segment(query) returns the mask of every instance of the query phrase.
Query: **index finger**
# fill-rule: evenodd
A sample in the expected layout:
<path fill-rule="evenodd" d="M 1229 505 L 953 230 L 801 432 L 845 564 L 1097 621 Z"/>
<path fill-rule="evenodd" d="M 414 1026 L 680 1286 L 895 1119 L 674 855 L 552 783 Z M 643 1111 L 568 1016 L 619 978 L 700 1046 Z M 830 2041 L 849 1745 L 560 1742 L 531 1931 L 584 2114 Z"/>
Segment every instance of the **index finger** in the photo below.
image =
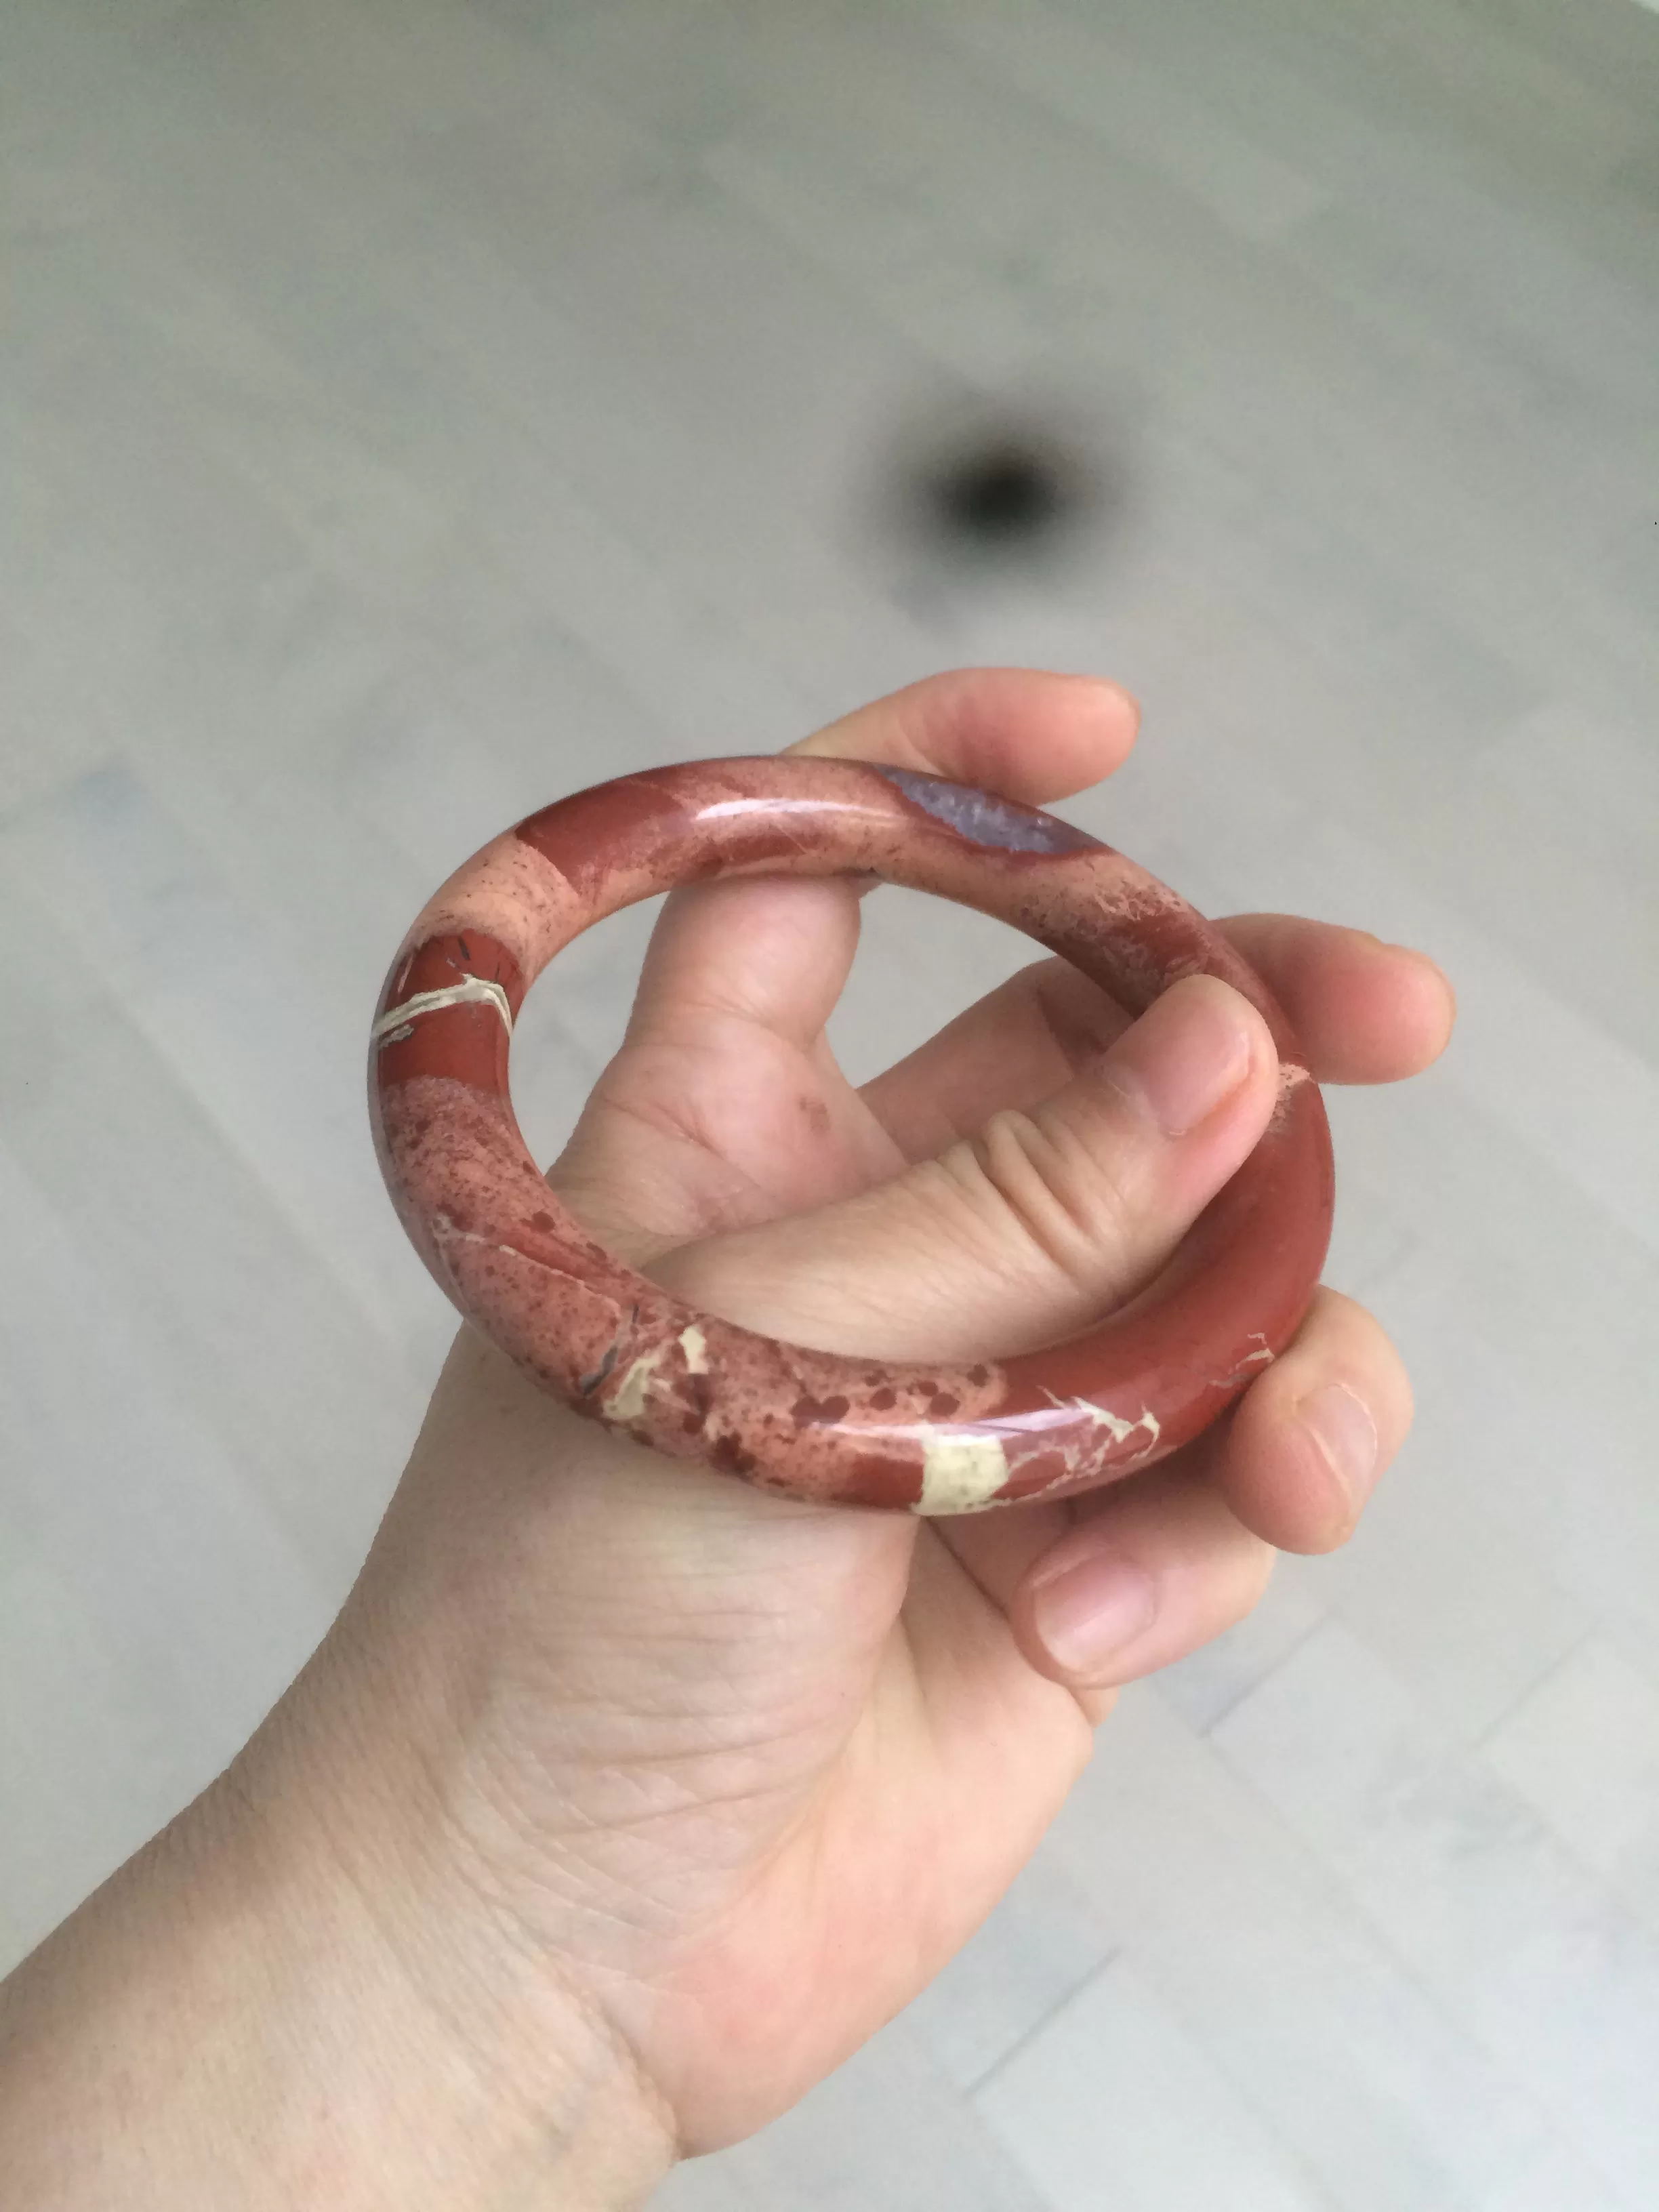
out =
<path fill-rule="evenodd" d="M 865 1101 L 908 1158 L 930 1158 L 1004 1108 L 1027 1109 L 1059 1089 L 1127 1028 L 1131 1016 L 1079 970 L 1057 957 L 1026 967 L 969 1007 L 919 1048 L 862 1087 Z M 1455 1012 L 1451 987 L 1432 960 L 1407 948 L 1383 945 L 1367 933 L 1291 916 L 1261 915 L 1235 917 L 1218 924 L 1255 969 L 1287 1014 L 1315 1077 L 1322 1083 L 1369 1084 L 1401 1080 L 1431 1064 L 1447 1043 Z"/>
<path fill-rule="evenodd" d="M 1133 745 L 1139 710 L 1131 696 L 1107 680 L 1015 668 L 975 668 L 932 676 L 861 708 L 787 750 L 921 770 L 1030 804 L 1043 804 L 1085 788 L 1115 771 Z M 857 939 L 856 899 L 848 884 L 779 878 L 700 884 L 672 894 L 653 934 L 629 1029 L 634 1041 L 666 1032 L 684 1037 L 689 1018 L 732 1013 L 800 1045 L 809 1043 L 826 1023 L 845 982 Z"/>
<path fill-rule="evenodd" d="M 1133 747 L 1139 708 L 1131 694 L 1105 678 L 1011 667 L 959 669 L 930 677 L 865 706 L 787 750 L 793 753 L 852 759 L 930 773 L 1030 805 L 1046 805 L 1083 790 L 1114 773 Z"/>

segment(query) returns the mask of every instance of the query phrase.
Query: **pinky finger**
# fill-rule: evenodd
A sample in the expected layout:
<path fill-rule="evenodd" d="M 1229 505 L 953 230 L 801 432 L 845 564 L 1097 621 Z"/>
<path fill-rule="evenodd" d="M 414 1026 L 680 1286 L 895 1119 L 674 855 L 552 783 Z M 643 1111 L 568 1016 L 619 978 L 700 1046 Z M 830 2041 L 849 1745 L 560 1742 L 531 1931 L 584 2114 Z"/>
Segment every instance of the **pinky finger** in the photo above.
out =
<path fill-rule="evenodd" d="M 1189 1462 L 1184 1469 L 1154 1473 L 1105 1494 L 1097 1507 L 1035 1562 L 1013 1596 L 1009 1619 L 1023 1653 L 1036 1671 L 1073 1689 L 1091 1720 L 1104 1717 L 1115 1688 L 1184 1657 L 1247 1616 L 1266 1590 L 1275 1555 L 1270 1546 L 1243 1526 L 1212 1481 L 1196 1474 Z"/>

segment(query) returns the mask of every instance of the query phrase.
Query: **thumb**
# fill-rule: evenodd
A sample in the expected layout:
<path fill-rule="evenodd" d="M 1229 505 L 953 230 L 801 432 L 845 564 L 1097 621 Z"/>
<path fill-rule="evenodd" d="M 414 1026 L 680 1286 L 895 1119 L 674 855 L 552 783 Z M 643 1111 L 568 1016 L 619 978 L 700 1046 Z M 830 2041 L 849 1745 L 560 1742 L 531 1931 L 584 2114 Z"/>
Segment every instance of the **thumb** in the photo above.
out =
<path fill-rule="evenodd" d="M 888 1182 L 821 1209 L 679 1248 L 652 1270 L 666 1286 L 716 1315 L 768 1334 L 826 1351 L 893 1359 L 975 1358 L 1024 1351 L 1071 1334 L 1127 1297 L 1165 1261 L 1198 1214 L 1249 1155 L 1270 1118 L 1278 1094 L 1278 1062 L 1265 1021 L 1241 995 L 1217 979 L 1200 975 L 1173 986 L 1097 1060 L 1034 1110 L 999 1112 L 979 1132 Z"/>

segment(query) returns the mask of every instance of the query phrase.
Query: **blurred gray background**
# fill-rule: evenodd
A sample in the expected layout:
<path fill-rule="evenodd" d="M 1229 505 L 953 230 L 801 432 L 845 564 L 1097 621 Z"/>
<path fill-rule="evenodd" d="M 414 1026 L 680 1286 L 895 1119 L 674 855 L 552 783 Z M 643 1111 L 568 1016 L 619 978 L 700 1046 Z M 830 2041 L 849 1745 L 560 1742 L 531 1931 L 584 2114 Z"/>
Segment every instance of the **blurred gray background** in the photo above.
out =
<path fill-rule="evenodd" d="M 392 945 L 441 874 L 509 819 L 580 783 L 670 757 L 773 748 L 896 683 L 967 659 L 1034 660 L 1115 673 L 1146 702 L 1142 746 L 1117 783 L 1069 809 L 1206 906 L 1305 908 L 1426 945 L 1462 994 L 1455 1049 L 1407 1092 L 1334 1096 L 1342 1200 L 1330 1279 L 1374 1304 L 1414 1364 L 1419 1430 L 1351 1550 L 1285 1567 L 1261 1613 L 1214 1649 L 1128 1696 L 1049 1844 L 963 1960 L 871 2049 L 760 2140 L 678 2175 L 660 2202 L 723 2212 L 1640 2212 L 1659 2202 L 1659 1028 L 1654 908 L 1659 840 L 1659 19 L 1624 0 L 7 0 L 0 16 L 0 1965 L 20 1954 L 230 1755 L 331 1618 L 391 1489 L 451 1325 L 379 1188 L 361 1103 L 365 1024 Z M 944 422 L 1058 422 L 1104 498 L 1048 558 L 945 559 L 892 523 L 893 459 Z M 882 892 L 840 1033 L 865 1073 L 1026 956 L 1005 932 Z M 641 936 L 636 915 L 585 939 L 533 1004 L 515 1061 L 526 1127 L 550 1152 L 618 1032 Z"/>

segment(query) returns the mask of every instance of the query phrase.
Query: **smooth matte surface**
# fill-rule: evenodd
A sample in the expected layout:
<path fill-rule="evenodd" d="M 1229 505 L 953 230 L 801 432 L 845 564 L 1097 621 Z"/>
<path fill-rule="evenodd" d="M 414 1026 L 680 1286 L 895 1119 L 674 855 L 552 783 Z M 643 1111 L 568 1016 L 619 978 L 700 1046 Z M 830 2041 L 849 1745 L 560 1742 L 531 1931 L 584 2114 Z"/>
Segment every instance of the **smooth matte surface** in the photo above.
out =
<path fill-rule="evenodd" d="M 1036 1867 L 941 1984 L 794 2116 L 664 2190 L 668 2207 L 1100 2212 L 1109 2174 L 1170 2212 L 1206 2212 L 1203 2158 L 1224 2140 L 1260 2197 L 1338 2212 L 1646 2212 L 1659 2063 L 1659 1499 L 1656 1403 L 1659 597 L 1659 19 L 1619 0 L 900 1 L 896 6 L 410 0 L 13 0 L 0 14 L 0 195 L 8 305 L 0 432 L 0 1947 L 15 1955 L 218 1766 L 321 1632 L 382 1506 L 451 1324 L 389 1213 L 364 1138 L 360 1041 L 389 945 L 453 860 L 556 790 L 670 758 L 766 749 L 925 669 L 981 656 L 1107 669 L 1146 700 L 1143 746 L 1118 786 L 1067 810 L 1212 910 L 1307 907 L 1428 945 L 1457 975 L 1464 1018 L 1454 1054 L 1410 1095 L 1332 1097 L 1344 1182 L 1330 1279 L 1374 1302 L 1413 1359 L 1419 1431 L 1351 1551 L 1288 1568 L 1250 1624 L 1124 1704 Z M 1055 393 L 1117 459 L 1118 504 L 1049 574 L 933 567 L 881 531 L 869 459 L 916 417 L 999 389 Z M 840 1034 L 861 1072 L 1025 957 L 1018 941 L 924 900 L 880 893 Z M 646 915 L 580 941 L 555 1024 L 532 1012 L 519 1042 L 526 1126 L 550 1150 L 614 1038 Z M 1060 2130 L 1036 2086 L 1043 2063 L 1095 2098 Z M 1137 2052 L 1134 2095 L 1112 2096 L 1105 2053 Z"/>

